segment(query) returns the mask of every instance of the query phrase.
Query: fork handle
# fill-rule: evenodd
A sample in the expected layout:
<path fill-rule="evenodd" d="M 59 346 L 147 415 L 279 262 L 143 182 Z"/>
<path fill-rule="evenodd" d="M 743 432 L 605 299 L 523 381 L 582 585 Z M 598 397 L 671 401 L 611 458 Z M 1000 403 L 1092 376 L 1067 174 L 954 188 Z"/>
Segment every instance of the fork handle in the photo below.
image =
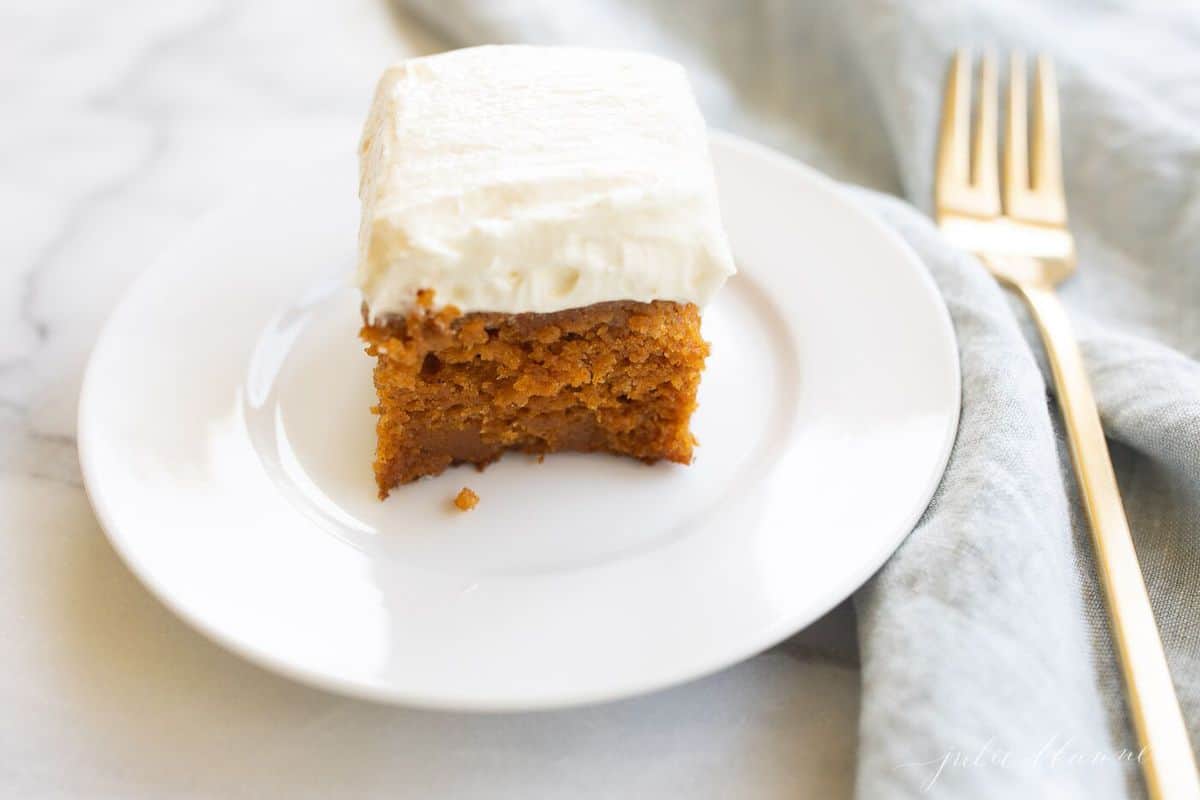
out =
<path fill-rule="evenodd" d="M 1114 638 L 1127 689 L 1128 704 L 1144 756 L 1141 760 L 1149 795 L 1153 800 L 1200 799 L 1200 777 L 1138 562 L 1090 383 L 1066 311 L 1052 288 L 1040 283 L 1022 283 L 1014 287 L 1028 304 L 1039 329 L 1051 365 L 1074 464 L 1090 524 L 1097 565 L 1107 599 Z"/>

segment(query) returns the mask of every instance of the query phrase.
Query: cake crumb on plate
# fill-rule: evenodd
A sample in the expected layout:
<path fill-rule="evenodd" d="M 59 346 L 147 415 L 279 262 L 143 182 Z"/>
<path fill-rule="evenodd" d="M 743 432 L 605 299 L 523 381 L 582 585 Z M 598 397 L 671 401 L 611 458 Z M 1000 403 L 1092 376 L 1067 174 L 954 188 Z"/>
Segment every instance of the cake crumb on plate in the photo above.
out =
<path fill-rule="evenodd" d="M 474 508 L 478 504 L 479 498 L 477 494 L 468 487 L 463 487 L 453 501 L 455 506 L 462 511 L 468 511 Z"/>

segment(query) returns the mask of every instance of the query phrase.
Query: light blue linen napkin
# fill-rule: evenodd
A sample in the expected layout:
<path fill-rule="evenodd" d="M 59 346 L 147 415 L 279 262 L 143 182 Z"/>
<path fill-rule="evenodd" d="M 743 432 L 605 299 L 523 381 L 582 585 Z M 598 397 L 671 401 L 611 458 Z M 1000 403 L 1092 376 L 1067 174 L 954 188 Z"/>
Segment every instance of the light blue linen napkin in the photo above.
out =
<path fill-rule="evenodd" d="M 846 189 L 898 230 L 920 254 L 945 296 L 956 326 L 963 371 L 963 412 L 957 443 L 943 482 L 923 519 L 895 556 L 856 596 L 863 687 L 857 790 L 859 797 L 1100 798 L 1139 796 L 1136 755 L 1091 559 L 1087 528 L 1068 462 L 1041 350 L 1022 309 L 970 258 L 947 247 L 928 220 L 941 89 L 951 51 L 965 45 L 1048 53 L 1058 66 L 1071 226 L 1080 244 L 1080 274 L 1062 290 L 1082 341 L 1139 552 L 1194 743 L 1200 740 L 1200 14 L 1188 5 L 1021 0 L 1004 3 L 850 0 L 834 3 L 763 0 L 396 0 L 458 45 L 498 42 L 562 43 L 658 51 L 687 65 L 710 123 L 780 148 L 861 189 Z"/>

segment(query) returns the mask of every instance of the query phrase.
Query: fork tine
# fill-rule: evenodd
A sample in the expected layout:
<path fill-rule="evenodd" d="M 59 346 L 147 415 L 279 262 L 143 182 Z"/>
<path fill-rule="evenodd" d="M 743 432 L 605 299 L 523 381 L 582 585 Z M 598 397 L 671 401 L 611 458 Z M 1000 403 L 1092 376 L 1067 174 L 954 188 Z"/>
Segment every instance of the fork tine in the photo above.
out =
<path fill-rule="evenodd" d="M 1026 113 L 1026 68 L 1024 55 L 1018 51 L 1011 54 L 1005 131 L 1003 180 L 1005 205 L 1010 214 L 1029 187 L 1027 126 Z"/>
<path fill-rule="evenodd" d="M 1030 183 L 1034 192 L 1044 198 L 1048 209 L 1056 210 L 1058 218 L 1052 221 L 1065 221 L 1065 204 L 1062 179 L 1059 107 L 1056 83 L 1053 66 L 1048 58 L 1039 55 L 1036 65 L 1032 136 L 1032 169 L 1030 175 Z"/>
<path fill-rule="evenodd" d="M 996 193 L 998 185 L 997 170 L 997 81 L 995 59 L 992 53 L 986 51 L 981 59 L 979 97 L 973 144 L 972 173 L 972 184 L 986 192 Z"/>
<path fill-rule="evenodd" d="M 937 170 L 937 188 L 942 197 L 949 197 L 969 183 L 970 157 L 969 148 L 970 84 L 969 54 L 961 49 L 955 52 L 947 82 L 942 115 Z"/>
<path fill-rule="evenodd" d="M 994 64 L 985 59 L 982 74 L 981 99 L 974 146 L 974 176 L 972 172 L 971 101 L 971 62 L 969 54 L 963 49 L 955 53 L 947 83 L 942 117 L 935 186 L 935 203 L 939 213 L 953 213 L 988 218 L 1000 214 L 999 186 L 996 179 L 995 82 Z"/>

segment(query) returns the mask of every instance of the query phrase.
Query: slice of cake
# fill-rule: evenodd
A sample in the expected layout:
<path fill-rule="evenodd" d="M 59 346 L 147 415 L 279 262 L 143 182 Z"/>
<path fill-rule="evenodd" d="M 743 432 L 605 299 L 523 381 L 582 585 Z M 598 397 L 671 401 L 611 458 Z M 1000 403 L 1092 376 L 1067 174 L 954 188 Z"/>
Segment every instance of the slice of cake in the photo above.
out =
<path fill-rule="evenodd" d="M 705 127 L 681 66 L 647 55 L 558 47 L 488 46 L 410 60 L 390 68 L 379 82 L 360 148 L 361 225 L 358 282 L 363 294 L 367 354 L 376 357 L 378 436 L 375 470 L 379 493 L 458 463 L 488 464 L 505 452 L 604 451 L 652 461 L 691 462 L 694 440 L 688 428 L 708 347 L 700 332 L 700 310 L 735 270 L 720 220 Z"/>

